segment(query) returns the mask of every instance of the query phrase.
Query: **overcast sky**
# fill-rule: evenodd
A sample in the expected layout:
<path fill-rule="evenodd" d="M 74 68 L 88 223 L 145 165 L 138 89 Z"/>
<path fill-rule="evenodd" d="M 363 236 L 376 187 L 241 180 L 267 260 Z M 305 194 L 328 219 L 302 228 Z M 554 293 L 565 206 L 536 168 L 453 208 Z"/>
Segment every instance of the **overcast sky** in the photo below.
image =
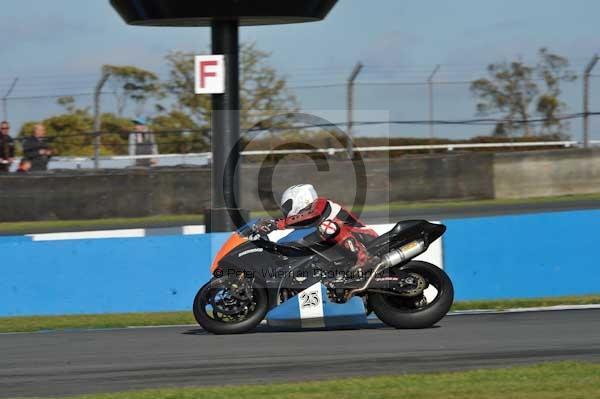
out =
<path fill-rule="evenodd" d="M 272 53 L 271 63 L 287 76 L 304 109 L 344 109 L 344 88 L 308 89 L 301 86 L 343 83 L 355 63 L 361 60 L 366 66 L 358 79 L 362 82 L 423 82 L 437 63 L 442 65 L 436 81 L 467 80 L 483 75 L 486 63 L 519 57 L 533 61 L 537 49 L 542 46 L 568 57 L 578 73 L 600 47 L 598 20 L 600 1 L 515 0 L 491 1 L 472 0 L 450 1 L 340 0 L 325 21 L 306 24 L 242 28 L 241 41 L 255 41 L 259 48 Z M 0 26 L 0 94 L 5 93 L 14 76 L 20 79 L 12 96 L 20 97 L 92 92 L 101 64 L 133 64 L 165 74 L 164 55 L 170 50 L 202 51 L 209 47 L 209 30 L 205 28 L 150 28 L 127 26 L 110 6 L 108 0 L 13 0 L 3 2 Z M 357 108 L 389 111 L 391 119 L 425 119 L 427 115 L 426 91 L 424 87 L 399 86 L 387 87 L 357 87 Z M 466 85 L 436 85 L 436 118 L 459 119 L 474 116 L 474 102 Z M 37 100 L 13 100 L 9 102 L 9 112 L 14 126 L 27 119 L 40 119 L 57 110 L 52 99 Z M 579 112 L 581 105 L 581 81 L 564 88 L 570 112 Z M 470 135 L 459 128 L 440 127 L 438 134 L 453 137 Z M 393 132 L 405 135 L 425 135 L 423 128 L 401 127 Z M 593 87 L 592 108 L 600 101 L 600 78 Z M 571 123 L 574 138 L 579 138 L 579 124 Z M 91 99 L 82 97 L 82 106 Z"/>

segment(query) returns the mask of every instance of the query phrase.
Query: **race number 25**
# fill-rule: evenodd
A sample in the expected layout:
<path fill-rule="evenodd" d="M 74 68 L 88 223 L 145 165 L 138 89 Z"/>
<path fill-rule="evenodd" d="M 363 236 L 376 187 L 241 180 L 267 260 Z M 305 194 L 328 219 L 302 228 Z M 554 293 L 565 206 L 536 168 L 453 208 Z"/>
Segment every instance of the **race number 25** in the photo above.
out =
<path fill-rule="evenodd" d="M 300 299 L 302 308 L 306 308 L 315 307 L 319 305 L 319 298 L 318 291 L 312 291 L 308 292 L 304 292 L 300 295 Z"/>

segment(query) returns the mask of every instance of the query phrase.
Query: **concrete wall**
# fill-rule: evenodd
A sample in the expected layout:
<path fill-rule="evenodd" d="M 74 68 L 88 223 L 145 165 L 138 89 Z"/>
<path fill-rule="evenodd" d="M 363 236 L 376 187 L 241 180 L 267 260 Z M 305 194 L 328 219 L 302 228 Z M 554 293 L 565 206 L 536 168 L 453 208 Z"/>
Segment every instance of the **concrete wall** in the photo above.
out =
<path fill-rule="evenodd" d="M 442 156 L 432 156 L 394 160 L 390 165 L 391 185 L 390 200 L 395 201 L 418 201 L 430 199 L 490 199 L 494 197 L 493 167 L 493 153 L 483 154 L 471 153 L 469 154 L 446 154 Z"/>
<path fill-rule="evenodd" d="M 356 186 L 366 187 L 366 204 L 383 204 L 393 201 L 418 201 L 436 199 L 473 199 L 516 198 L 583 193 L 600 192 L 600 150 L 575 150 L 533 151 L 518 153 L 454 153 L 426 156 L 406 156 L 389 160 L 367 159 L 364 163 L 366 180 L 358 185 L 355 176 L 355 164 L 347 161 L 279 163 L 276 167 L 262 168 L 256 164 L 248 164 L 243 167 L 241 180 L 242 206 L 248 209 L 273 209 L 277 206 L 273 200 L 261 201 L 260 196 L 270 197 L 272 189 L 277 197 L 285 187 L 302 182 L 314 183 L 321 194 L 351 206 L 355 203 Z M 119 170 L 59 172 L 27 176 L 17 175 L 0 176 L 0 221 L 129 217 L 165 214 L 199 214 L 210 205 L 211 176 L 208 168 L 156 168 L 147 170 Z"/>
<path fill-rule="evenodd" d="M 68 172 L 41 174 L 0 176 L 0 221 L 10 221 L 66 219 L 84 219 L 118 217 L 131 217 L 164 214 L 200 214 L 210 200 L 210 169 L 187 169 L 141 170 L 119 170 L 92 172 Z"/>
<path fill-rule="evenodd" d="M 539 151 L 523 153 L 496 153 L 493 165 L 495 198 L 512 198 L 535 197 L 564 195 L 586 193 L 600 193 L 600 149 L 574 149 L 572 150 L 548 151 Z"/>
<path fill-rule="evenodd" d="M 122 170 L 50 173 L 24 176 L 20 175 L 0 176 L 0 221 L 8 221 L 129 217 L 165 214 L 198 214 L 210 205 L 211 178 L 209 169 L 195 168 L 157 168 L 146 170 Z M 366 204 L 384 204 L 390 201 L 414 201 L 430 199 L 469 198 L 493 198 L 493 156 L 489 154 L 452 155 L 424 157 L 409 157 L 390 160 L 365 160 L 363 174 L 358 166 L 349 161 L 284 163 L 261 169 L 260 165 L 252 164 L 243 166 L 241 178 L 242 206 L 248 209 L 276 209 L 276 203 L 272 199 L 261 203 L 261 194 L 268 198 L 272 188 L 277 196 L 288 186 L 302 182 L 314 183 L 321 195 L 333 198 L 349 206 L 355 203 L 358 185 L 366 188 Z M 359 170 L 358 181 L 355 170 Z"/>
<path fill-rule="evenodd" d="M 258 165 L 248 165 L 242 169 L 242 207 L 249 209 L 276 209 L 280 194 L 286 187 L 303 182 L 311 182 L 320 191 L 320 195 L 334 197 L 339 201 L 350 205 L 354 203 L 356 190 L 356 182 L 353 163 L 347 161 L 339 161 L 335 162 L 303 162 L 297 163 L 283 162 L 274 167 L 262 167 Z M 372 204 L 377 203 L 383 203 L 387 202 L 388 184 L 388 167 L 387 162 L 374 161 L 365 163 L 368 189 L 367 202 Z M 272 200 L 261 203 L 260 196 L 272 198 Z M 271 197 L 271 192 L 274 192 L 275 198 Z"/>

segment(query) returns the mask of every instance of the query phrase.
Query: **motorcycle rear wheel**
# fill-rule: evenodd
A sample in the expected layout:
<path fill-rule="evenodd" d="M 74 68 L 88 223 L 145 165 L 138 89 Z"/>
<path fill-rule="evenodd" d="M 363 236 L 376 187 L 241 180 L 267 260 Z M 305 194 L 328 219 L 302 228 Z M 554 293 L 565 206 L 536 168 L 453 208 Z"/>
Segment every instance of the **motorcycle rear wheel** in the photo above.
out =
<path fill-rule="evenodd" d="M 452 305 L 454 297 L 454 291 L 452 283 L 448 276 L 443 270 L 432 264 L 421 261 L 412 261 L 399 268 L 403 271 L 418 274 L 437 289 L 437 295 L 431 302 L 421 306 L 413 307 L 408 305 L 412 299 L 392 295 L 388 295 L 381 293 L 368 293 L 368 301 L 370 306 L 381 321 L 390 326 L 401 329 L 418 329 L 431 327 L 441 320 L 448 312 Z"/>
<path fill-rule="evenodd" d="M 214 284 L 215 278 L 206 284 L 199 290 L 194 299 L 193 306 L 193 313 L 196 320 L 205 330 L 214 334 L 238 334 L 247 332 L 253 330 L 264 318 L 268 310 L 268 299 L 267 290 L 263 284 L 258 280 L 252 281 L 252 293 L 253 309 L 239 321 L 224 321 L 223 318 L 217 316 L 214 312 L 207 310 L 207 307 L 210 303 L 210 295 L 214 295 L 215 286 Z"/>

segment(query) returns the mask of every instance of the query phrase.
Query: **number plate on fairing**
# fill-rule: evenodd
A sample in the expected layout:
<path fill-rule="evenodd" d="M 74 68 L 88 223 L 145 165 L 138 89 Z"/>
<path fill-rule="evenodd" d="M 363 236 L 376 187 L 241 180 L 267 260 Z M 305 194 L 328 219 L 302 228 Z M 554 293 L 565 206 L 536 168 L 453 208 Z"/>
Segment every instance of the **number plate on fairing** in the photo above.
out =
<path fill-rule="evenodd" d="M 348 302 L 341 304 L 331 303 L 327 297 L 327 291 L 324 285 L 317 283 L 302 291 L 298 294 L 272 309 L 267 315 L 267 321 L 270 326 L 277 327 L 302 328 L 316 328 L 359 327 L 367 324 L 366 312 L 364 307 L 362 298 L 356 297 L 351 298 Z"/>
<path fill-rule="evenodd" d="M 301 323 L 302 327 L 316 328 L 325 326 L 323 319 L 324 314 L 323 309 L 323 299 L 322 286 L 320 282 L 318 282 L 298 294 Z"/>

